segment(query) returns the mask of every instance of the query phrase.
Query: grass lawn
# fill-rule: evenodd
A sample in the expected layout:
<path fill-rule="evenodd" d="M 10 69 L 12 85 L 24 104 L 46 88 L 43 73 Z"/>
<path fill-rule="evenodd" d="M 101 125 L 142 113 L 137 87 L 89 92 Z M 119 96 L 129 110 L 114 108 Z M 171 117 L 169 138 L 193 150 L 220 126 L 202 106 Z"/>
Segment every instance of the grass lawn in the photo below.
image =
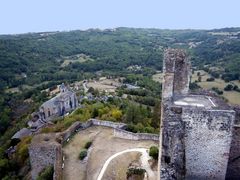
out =
<path fill-rule="evenodd" d="M 152 76 L 153 81 L 159 82 L 162 83 L 163 74 L 161 73 L 157 73 Z"/>

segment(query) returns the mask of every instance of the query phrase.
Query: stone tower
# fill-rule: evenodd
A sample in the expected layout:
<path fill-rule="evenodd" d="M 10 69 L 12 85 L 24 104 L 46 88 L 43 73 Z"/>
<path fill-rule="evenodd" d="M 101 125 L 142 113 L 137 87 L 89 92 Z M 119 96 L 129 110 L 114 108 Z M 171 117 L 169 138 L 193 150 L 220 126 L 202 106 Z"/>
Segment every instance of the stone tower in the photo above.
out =
<path fill-rule="evenodd" d="M 159 164 L 160 169 L 159 172 L 161 180 L 186 179 L 215 179 L 220 180 L 225 178 L 229 156 L 230 147 L 232 136 L 232 128 L 235 116 L 235 112 L 218 105 L 217 101 L 212 97 L 201 95 L 189 95 L 190 71 L 190 63 L 184 50 L 168 49 L 164 52 L 163 76 L 161 122 Z"/>

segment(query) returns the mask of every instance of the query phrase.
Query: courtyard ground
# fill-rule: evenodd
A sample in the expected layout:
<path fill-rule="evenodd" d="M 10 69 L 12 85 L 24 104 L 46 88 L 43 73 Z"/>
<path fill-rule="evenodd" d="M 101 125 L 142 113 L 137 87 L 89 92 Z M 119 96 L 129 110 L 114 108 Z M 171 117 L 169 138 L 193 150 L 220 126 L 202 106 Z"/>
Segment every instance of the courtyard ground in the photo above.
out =
<path fill-rule="evenodd" d="M 63 180 L 92 180 L 97 178 L 105 162 L 108 158 L 117 153 L 128 149 L 135 148 L 145 148 L 149 149 L 153 145 L 159 145 L 154 141 L 138 141 L 128 140 L 117 138 L 113 136 L 113 129 L 105 127 L 98 126 L 94 126 L 79 132 L 70 140 L 68 144 L 63 147 L 63 151 L 65 160 L 64 159 Z M 85 143 L 90 140 L 93 141 L 88 157 L 88 161 L 80 161 L 78 158 L 79 153 L 84 147 Z M 121 169 L 125 169 L 128 163 L 123 158 L 118 161 L 119 169 L 115 170 L 118 171 L 120 176 L 124 175 Z M 126 156 L 133 160 L 137 160 L 137 157 L 139 157 L 138 152 L 132 153 L 132 152 Z M 108 175 L 110 175 L 109 168 L 107 171 Z"/>

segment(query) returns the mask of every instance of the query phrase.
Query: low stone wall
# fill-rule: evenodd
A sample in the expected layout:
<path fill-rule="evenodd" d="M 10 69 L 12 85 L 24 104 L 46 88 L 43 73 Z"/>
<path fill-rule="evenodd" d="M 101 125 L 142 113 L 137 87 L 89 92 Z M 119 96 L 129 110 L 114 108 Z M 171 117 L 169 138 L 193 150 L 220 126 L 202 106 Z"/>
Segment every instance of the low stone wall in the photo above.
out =
<path fill-rule="evenodd" d="M 61 133 L 62 138 L 63 142 L 65 141 L 71 136 L 80 128 L 82 124 L 78 121 L 79 122 L 76 122 L 69 127 L 68 129 Z"/>
<path fill-rule="evenodd" d="M 155 134 L 141 133 L 134 133 L 121 129 L 114 129 L 114 136 L 120 138 L 132 140 L 150 140 L 159 141 L 159 136 Z"/>
<path fill-rule="evenodd" d="M 92 125 L 96 125 L 101 126 L 110 127 L 115 129 L 116 128 L 121 129 L 125 127 L 127 125 L 123 123 L 117 123 L 109 121 L 106 121 L 94 119 L 92 119 L 88 120 L 92 122 Z"/>

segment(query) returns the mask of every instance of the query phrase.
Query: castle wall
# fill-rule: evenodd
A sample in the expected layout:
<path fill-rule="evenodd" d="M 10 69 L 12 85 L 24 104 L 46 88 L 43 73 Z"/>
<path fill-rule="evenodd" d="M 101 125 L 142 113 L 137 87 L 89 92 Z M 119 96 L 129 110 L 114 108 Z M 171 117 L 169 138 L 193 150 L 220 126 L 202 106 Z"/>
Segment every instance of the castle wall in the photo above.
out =
<path fill-rule="evenodd" d="M 178 51 L 177 56 L 176 54 L 175 67 L 174 85 L 174 94 L 177 95 L 184 95 L 188 94 L 189 89 L 190 77 L 190 64 L 186 56 L 186 53 L 183 51 Z"/>
<path fill-rule="evenodd" d="M 169 74 L 165 74 L 163 77 L 162 90 L 162 99 L 171 99 L 173 96 L 173 85 L 174 75 L 171 73 L 167 73 Z"/>
<path fill-rule="evenodd" d="M 185 174 L 185 170 L 184 141 L 184 123 L 183 123 L 181 118 L 182 114 L 182 108 L 173 106 L 170 104 L 165 102 L 162 106 L 162 123 L 161 125 L 162 129 L 160 137 L 160 146 L 161 152 L 159 158 L 161 179 L 166 180 L 179 179 L 183 179 Z"/>
<path fill-rule="evenodd" d="M 150 140 L 159 141 L 159 136 L 154 134 L 142 133 L 134 133 L 121 129 L 114 129 L 114 136 L 120 138 L 124 139 L 137 140 Z"/>
<path fill-rule="evenodd" d="M 122 123 L 117 123 L 109 121 L 106 121 L 94 119 L 92 119 L 88 120 L 92 122 L 92 125 L 104 126 L 114 128 L 122 128 L 126 126 L 126 124 Z"/>
<path fill-rule="evenodd" d="M 234 119 L 234 111 L 229 111 L 211 110 L 184 108 L 183 111 L 182 117 L 185 122 L 185 145 L 186 167 L 186 179 L 211 179 L 224 180 L 225 178 L 229 156 L 232 134 L 232 127 Z"/>
<path fill-rule="evenodd" d="M 81 123 L 78 121 L 76 122 L 69 127 L 68 129 L 61 133 L 62 140 L 60 141 L 64 142 L 65 141 L 71 136 L 75 133 L 76 133 L 77 130 L 81 127 Z"/>
<path fill-rule="evenodd" d="M 183 50 L 172 49 L 168 49 L 164 52 L 163 69 L 163 74 L 164 72 L 163 81 L 163 89 L 162 96 L 163 98 L 168 97 L 172 97 L 175 95 L 185 95 L 187 94 L 189 90 L 190 76 L 190 63 L 188 59 L 187 60 L 186 52 Z"/>
<path fill-rule="evenodd" d="M 238 125 L 233 128 L 233 136 L 231 145 L 230 154 L 228 165 L 227 173 L 226 178 L 228 180 L 239 180 L 240 178 L 240 126 Z"/>
<path fill-rule="evenodd" d="M 35 180 L 38 176 L 41 171 L 45 168 L 49 166 L 53 166 L 54 168 L 54 175 L 53 179 L 56 180 L 57 180 L 61 179 L 62 175 L 62 168 L 61 170 L 62 162 L 62 148 L 61 144 L 48 142 L 50 143 L 46 144 L 47 143 L 36 144 L 31 144 L 31 146 L 29 148 L 29 152 L 31 167 L 32 170 L 31 171 L 32 179 Z"/>

